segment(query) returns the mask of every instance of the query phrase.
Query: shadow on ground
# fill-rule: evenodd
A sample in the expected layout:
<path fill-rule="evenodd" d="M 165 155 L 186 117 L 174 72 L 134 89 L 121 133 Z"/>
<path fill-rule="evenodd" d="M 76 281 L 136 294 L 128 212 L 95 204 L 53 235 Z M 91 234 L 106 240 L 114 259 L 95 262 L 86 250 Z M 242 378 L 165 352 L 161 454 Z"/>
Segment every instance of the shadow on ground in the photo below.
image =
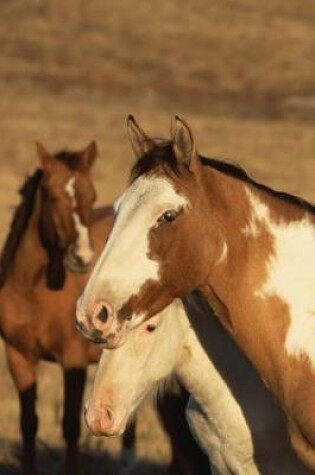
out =
<path fill-rule="evenodd" d="M 81 475 L 95 475 L 95 473 L 100 473 L 108 475 L 117 475 L 122 467 L 120 460 L 114 457 L 108 453 L 103 451 L 87 451 L 81 449 L 80 461 L 81 469 Z M 38 461 L 39 473 L 42 475 L 55 475 L 63 473 L 63 465 L 64 453 L 61 449 L 51 448 L 39 442 L 37 453 L 38 453 Z M 0 475 L 18 475 L 21 473 L 20 466 L 20 460 L 21 448 L 19 445 L 0 439 L 0 453 L 3 455 L 0 464 Z M 139 460 L 131 473 L 134 475 L 166 475 L 167 471 L 165 465 L 153 463 L 143 460 Z"/>

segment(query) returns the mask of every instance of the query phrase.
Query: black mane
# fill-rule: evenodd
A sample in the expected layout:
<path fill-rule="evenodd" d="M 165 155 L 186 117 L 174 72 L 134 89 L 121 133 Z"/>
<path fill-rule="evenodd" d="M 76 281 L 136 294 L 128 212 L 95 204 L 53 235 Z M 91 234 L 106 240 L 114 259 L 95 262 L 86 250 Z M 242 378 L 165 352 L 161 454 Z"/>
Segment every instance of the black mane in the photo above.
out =
<path fill-rule="evenodd" d="M 239 166 L 226 161 L 223 161 L 211 158 L 207 158 L 200 156 L 202 164 L 206 166 L 210 166 L 218 171 L 235 178 L 239 180 L 252 185 L 261 190 L 262 190 L 275 197 L 299 207 L 308 212 L 315 215 L 315 206 L 309 202 L 301 198 L 283 191 L 278 191 L 271 188 L 263 184 L 258 182 L 253 179 L 246 173 L 244 169 Z"/>
<path fill-rule="evenodd" d="M 170 141 L 160 140 L 153 149 L 146 153 L 141 157 L 137 161 L 134 165 L 131 172 L 131 182 L 135 181 L 139 176 L 144 175 L 155 169 L 159 166 L 170 169 L 178 175 L 179 169 L 178 162 L 173 151 L 172 144 Z"/>
<path fill-rule="evenodd" d="M 0 262 L 0 290 L 2 287 L 6 279 L 8 269 L 14 257 L 16 251 L 21 241 L 23 235 L 28 223 L 34 207 L 36 194 L 44 172 L 40 169 L 38 169 L 29 177 L 28 177 L 20 189 L 19 192 L 22 197 L 22 203 L 16 208 L 11 225 L 11 227 L 1 253 Z"/>
<path fill-rule="evenodd" d="M 17 249 L 20 243 L 29 221 L 32 214 L 35 202 L 36 193 L 43 176 L 43 169 L 38 169 L 29 177 L 28 177 L 20 189 L 19 192 L 22 198 L 20 205 L 15 210 L 11 224 L 11 227 L 2 250 L 0 257 L 0 289 L 1 289 L 5 281 L 9 267 L 14 258 Z M 71 169 L 71 170 L 78 169 L 80 152 L 74 152 L 63 150 L 54 154 L 54 157 Z"/>
<path fill-rule="evenodd" d="M 80 152 L 74 152 L 66 150 L 62 150 L 58 152 L 53 156 L 56 158 L 68 167 L 69 169 L 74 170 L 78 169 L 79 161 L 81 154 Z"/>
<path fill-rule="evenodd" d="M 232 163 L 225 160 L 221 160 L 199 156 L 203 166 L 208 166 L 224 174 L 251 185 L 279 199 L 296 206 L 312 214 L 315 214 L 315 205 L 297 196 L 281 191 L 277 191 L 252 179 L 240 166 Z M 179 165 L 173 150 L 171 141 L 158 141 L 155 147 L 150 151 L 144 154 L 135 164 L 132 169 L 131 176 L 131 181 L 133 181 L 142 175 L 146 174 L 160 166 L 167 169 L 168 168 L 175 173 L 179 174 Z"/>

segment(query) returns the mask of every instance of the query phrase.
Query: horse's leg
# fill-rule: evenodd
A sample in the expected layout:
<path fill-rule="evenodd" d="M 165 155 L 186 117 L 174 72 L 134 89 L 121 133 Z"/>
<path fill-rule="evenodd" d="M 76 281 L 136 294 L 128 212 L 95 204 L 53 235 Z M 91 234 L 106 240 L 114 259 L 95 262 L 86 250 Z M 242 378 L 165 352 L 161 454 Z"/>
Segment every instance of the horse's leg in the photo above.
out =
<path fill-rule="evenodd" d="M 78 473 L 78 443 L 80 435 L 80 419 L 84 387 L 86 379 L 86 368 L 76 368 L 70 369 L 64 369 L 64 397 L 63 430 L 63 435 L 66 442 L 66 452 L 65 475 L 74 475 Z"/>
<path fill-rule="evenodd" d="M 171 386 L 159 400 L 157 405 L 159 416 L 164 427 L 169 436 L 172 450 L 172 458 L 169 470 L 169 475 L 209 475 L 211 472 L 208 457 L 202 452 L 191 434 L 185 415 L 186 405 L 190 396 L 178 383 L 174 381 Z"/>
<path fill-rule="evenodd" d="M 136 464 L 135 442 L 136 436 L 136 418 L 129 425 L 123 435 L 122 442 L 122 468 L 119 475 L 129 475 L 133 470 Z"/>
<path fill-rule="evenodd" d="M 36 463 L 35 442 L 38 425 L 38 419 L 36 413 L 36 371 L 37 361 L 32 361 L 27 358 L 12 346 L 6 344 L 6 351 L 8 366 L 19 394 L 20 412 L 20 428 L 22 436 L 22 470 L 24 475 L 32 475 L 36 474 Z"/>

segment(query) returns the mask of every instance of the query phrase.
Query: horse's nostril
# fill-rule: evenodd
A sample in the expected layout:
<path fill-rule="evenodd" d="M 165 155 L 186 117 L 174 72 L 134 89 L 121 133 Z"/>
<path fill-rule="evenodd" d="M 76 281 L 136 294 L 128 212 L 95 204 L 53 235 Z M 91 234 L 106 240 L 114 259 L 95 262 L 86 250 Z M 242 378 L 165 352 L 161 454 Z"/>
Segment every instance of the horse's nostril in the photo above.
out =
<path fill-rule="evenodd" d="M 97 317 L 102 323 L 106 323 L 106 322 L 108 318 L 108 311 L 106 307 L 102 305 L 101 309 L 100 310 L 97 315 Z"/>
<path fill-rule="evenodd" d="M 101 333 L 105 339 L 108 333 L 111 329 L 113 318 L 113 312 L 112 308 L 110 304 L 103 300 L 97 302 L 90 308 L 89 315 L 90 323 L 92 328 L 96 329 L 101 332 Z"/>

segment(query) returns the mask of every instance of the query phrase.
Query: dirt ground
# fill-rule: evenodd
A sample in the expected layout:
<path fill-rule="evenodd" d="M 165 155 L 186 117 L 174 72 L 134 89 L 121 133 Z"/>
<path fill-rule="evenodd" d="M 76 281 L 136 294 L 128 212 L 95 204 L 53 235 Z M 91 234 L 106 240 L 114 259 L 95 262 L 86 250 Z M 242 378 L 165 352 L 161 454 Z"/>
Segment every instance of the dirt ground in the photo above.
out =
<path fill-rule="evenodd" d="M 199 150 L 203 155 L 228 158 L 240 164 L 256 179 L 278 189 L 296 194 L 315 202 L 315 5 L 313 0 L 271 0 L 267 2 L 256 0 L 161 0 L 157 3 L 131 0 L 100 1 L 73 0 L 48 2 L 37 0 L 1 0 L 0 8 L 0 244 L 4 242 L 14 207 L 18 202 L 17 190 L 28 172 L 38 165 L 34 150 L 34 140 L 41 140 L 51 152 L 64 148 L 80 149 L 93 139 L 97 139 L 100 154 L 94 173 L 100 203 L 110 203 L 123 189 L 132 160 L 125 128 L 125 116 L 131 112 L 151 135 L 168 138 L 171 118 L 174 113 L 184 116 L 194 130 Z M 39 450 L 42 472 L 51 475 L 59 472 L 62 443 L 60 433 L 61 403 L 61 375 L 54 365 L 43 364 L 39 372 L 40 386 L 39 410 L 40 418 Z M 2 403 L 0 414 L 0 475 L 17 472 L 19 443 L 17 398 L 6 368 L 2 350 L 0 350 L 0 399 Z M 135 472 L 139 475 L 163 475 L 169 456 L 169 446 L 151 407 L 146 406 L 139 412 L 137 445 L 139 464 Z M 82 444 L 84 473 L 118 473 L 120 440 L 95 439 L 84 430 Z"/>

